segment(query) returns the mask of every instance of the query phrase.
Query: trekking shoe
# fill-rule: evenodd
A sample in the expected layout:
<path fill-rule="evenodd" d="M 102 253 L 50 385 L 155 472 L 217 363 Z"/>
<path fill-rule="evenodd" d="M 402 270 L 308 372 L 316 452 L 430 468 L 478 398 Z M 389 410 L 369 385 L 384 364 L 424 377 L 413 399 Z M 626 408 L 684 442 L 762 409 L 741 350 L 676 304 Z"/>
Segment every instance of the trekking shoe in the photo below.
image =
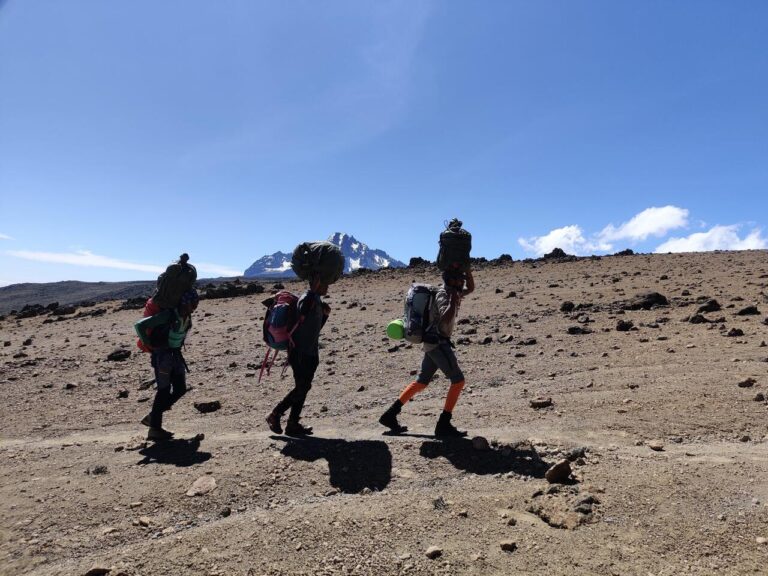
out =
<path fill-rule="evenodd" d="M 143 426 L 151 427 L 151 422 L 150 417 L 151 419 L 151 413 L 148 413 L 140 422 Z"/>
<path fill-rule="evenodd" d="M 451 420 L 452 414 L 447 412 L 443 411 L 440 416 L 434 431 L 435 437 L 452 438 L 461 438 L 467 435 L 467 431 L 460 431 L 451 424 Z"/>
<path fill-rule="evenodd" d="M 312 427 L 306 427 L 301 424 L 297 421 L 288 420 L 285 430 L 285 434 L 289 436 L 307 436 L 313 434 Z"/>
<path fill-rule="evenodd" d="M 405 432 L 409 429 L 405 426 L 401 426 L 397 420 L 397 416 L 400 412 L 403 404 L 398 401 L 396 401 L 379 419 L 380 424 L 390 429 L 391 434 L 397 435 Z"/>
<path fill-rule="evenodd" d="M 283 430 L 280 421 L 280 415 L 273 411 L 267 416 L 266 421 L 270 430 L 276 434 L 282 434 Z"/>
<path fill-rule="evenodd" d="M 150 427 L 147 436 L 147 440 L 158 441 L 165 441 L 173 439 L 174 434 L 171 432 L 162 428 L 158 428 Z"/>

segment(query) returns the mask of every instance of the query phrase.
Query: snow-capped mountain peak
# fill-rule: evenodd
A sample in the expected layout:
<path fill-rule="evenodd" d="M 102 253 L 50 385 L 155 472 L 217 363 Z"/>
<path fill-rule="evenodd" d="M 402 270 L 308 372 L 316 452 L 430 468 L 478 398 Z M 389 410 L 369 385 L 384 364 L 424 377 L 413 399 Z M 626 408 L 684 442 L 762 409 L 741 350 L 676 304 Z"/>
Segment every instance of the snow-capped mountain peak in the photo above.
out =
<path fill-rule="evenodd" d="M 371 249 L 364 243 L 358 240 L 353 236 L 345 233 L 337 232 L 328 237 L 328 241 L 339 247 L 345 259 L 345 265 L 344 272 L 347 273 L 362 268 L 374 270 L 385 267 L 405 267 L 403 263 L 393 258 L 381 250 Z M 277 252 L 271 255 L 262 257 L 251 265 L 243 275 L 247 277 L 265 276 L 286 277 L 294 276 L 290 266 L 292 253 Z"/>

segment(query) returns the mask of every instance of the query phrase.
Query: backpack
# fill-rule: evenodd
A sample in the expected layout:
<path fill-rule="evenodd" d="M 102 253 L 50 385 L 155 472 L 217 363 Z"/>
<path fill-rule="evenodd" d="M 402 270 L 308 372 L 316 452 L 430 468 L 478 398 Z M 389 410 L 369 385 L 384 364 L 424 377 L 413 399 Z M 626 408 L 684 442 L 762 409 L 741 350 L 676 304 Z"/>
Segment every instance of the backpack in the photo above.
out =
<path fill-rule="evenodd" d="M 268 375 L 280 350 L 288 350 L 293 346 L 292 335 L 303 319 L 298 312 L 298 305 L 299 297 L 291 292 L 283 290 L 262 302 L 267 308 L 263 324 L 263 339 L 268 347 L 261 368 L 259 379 L 259 383 L 265 371 Z M 270 354 L 273 349 L 274 353 L 270 360 Z M 283 367 L 284 372 L 288 364 Z"/>
<path fill-rule="evenodd" d="M 151 297 L 150 297 L 145 304 L 143 311 L 143 316 L 144 318 L 152 316 L 160 312 L 162 310 L 155 303 Z M 144 344 L 139 337 L 137 340 L 137 346 L 141 351 L 151 353 L 153 349 L 149 346 Z M 148 329 L 148 334 L 151 334 L 151 329 Z"/>
<path fill-rule="evenodd" d="M 163 273 L 158 276 L 157 283 L 157 287 L 152 297 L 153 302 L 160 308 L 176 308 L 185 292 L 194 288 L 197 278 L 197 272 L 195 267 L 188 263 L 189 257 L 186 253 L 180 256 L 179 260 L 169 265 Z"/>
<path fill-rule="evenodd" d="M 299 297 L 291 292 L 283 290 L 277 293 L 274 297 L 267 299 L 263 303 L 267 308 L 263 325 L 263 339 L 268 346 L 275 350 L 287 350 L 292 342 L 291 337 L 298 324 L 298 313 L 297 308 Z"/>
<path fill-rule="evenodd" d="M 470 267 L 471 234 L 462 228 L 463 223 L 459 220 L 455 218 L 446 224 L 446 229 L 440 235 L 439 246 L 440 246 L 437 259 L 437 266 L 442 271 L 453 269 L 459 270 L 466 273 Z"/>
<path fill-rule="evenodd" d="M 404 315 L 403 319 L 405 339 L 413 344 L 422 342 L 433 343 L 437 342 L 437 333 L 431 317 L 432 313 L 432 305 L 435 299 L 438 288 L 430 285 L 414 283 L 409 289 L 406 295 L 404 306 Z"/>
<path fill-rule="evenodd" d="M 322 282 L 329 285 L 335 283 L 343 274 L 345 263 L 345 259 L 337 245 L 325 241 L 305 242 L 297 245 L 292 254 L 291 267 L 294 272 L 301 279 L 307 281 L 311 280 L 313 274 L 317 274 Z"/>

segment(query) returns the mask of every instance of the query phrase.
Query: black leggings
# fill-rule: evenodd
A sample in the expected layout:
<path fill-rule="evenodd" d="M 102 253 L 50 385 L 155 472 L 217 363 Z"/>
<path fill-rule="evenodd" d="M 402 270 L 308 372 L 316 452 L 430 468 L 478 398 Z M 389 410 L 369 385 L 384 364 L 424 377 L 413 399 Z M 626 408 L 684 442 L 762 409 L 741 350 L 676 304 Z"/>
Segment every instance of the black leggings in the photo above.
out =
<path fill-rule="evenodd" d="M 157 389 L 150 415 L 150 426 L 156 428 L 162 428 L 163 412 L 168 410 L 187 392 L 186 379 L 186 367 L 180 350 L 174 349 L 153 351 L 151 360 L 154 370 Z"/>
<path fill-rule="evenodd" d="M 282 415 L 290 408 L 289 420 L 298 422 L 308 393 L 311 388 L 314 375 L 319 363 L 319 357 L 302 354 L 293 349 L 289 354 L 289 362 L 294 376 L 295 386 L 275 408 L 276 413 Z"/>

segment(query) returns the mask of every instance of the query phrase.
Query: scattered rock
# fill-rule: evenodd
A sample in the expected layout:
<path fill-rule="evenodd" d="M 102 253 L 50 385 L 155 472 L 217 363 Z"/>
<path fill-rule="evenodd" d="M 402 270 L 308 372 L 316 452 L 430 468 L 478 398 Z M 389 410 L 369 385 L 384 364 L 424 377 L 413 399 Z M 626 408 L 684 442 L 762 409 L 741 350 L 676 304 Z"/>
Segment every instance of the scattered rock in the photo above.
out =
<path fill-rule="evenodd" d="M 647 445 L 651 450 L 656 451 L 664 451 L 664 444 L 660 441 L 658 440 L 648 441 Z"/>
<path fill-rule="evenodd" d="M 194 405 L 195 409 L 204 414 L 214 412 L 221 408 L 221 404 L 219 400 L 207 400 L 205 401 L 196 402 L 192 405 Z"/>
<path fill-rule="evenodd" d="M 758 392 L 754 397 L 753 400 L 757 402 L 761 402 L 765 401 L 765 396 L 762 392 Z"/>
<path fill-rule="evenodd" d="M 756 382 L 757 381 L 753 378 L 749 377 L 742 381 L 737 384 L 738 387 L 743 388 L 749 388 L 753 386 Z"/>
<path fill-rule="evenodd" d="M 738 328 L 732 328 L 727 334 L 728 337 L 737 337 L 744 336 L 744 331 Z"/>
<path fill-rule="evenodd" d="M 553 405 L 553 400 L 549 397 L 537 397 L 529 401 L 531 407 L 535 409 L 539 409 L 551 406 Z"/>
<path fill-rule="evenodd" d="M 634 323 L 632 321 L 628 320 L 620 320 L 617 322 L 616 329 L 618 331 L 629 331 L 634 327 Z"/>
<path fill-rule="evenodd" d="M 569 313 L 573 311 L 575 309 L 575 305 L 573 302 L 569 301 L 565 301 L 561 304 L 560 309 L 560 311 L 565 313 Z"/>
<path fill-rule="evenodd" d="M 513 552 L 517 549 L 517 545 L 516 542 L 510 540 L 507 540 L 500 542 L 500 547 L 502 551 L 509 552 Z"/>
<path fill-rule="evenodd" d="M 688 318 L 688 322 L 692 324 L 701 324 L 707 323 L 711 322 L 706 317 L 699 313 L 698 313 Z"/>
<path fill-rule="evenodd" d="M 493 342 L 493 338 L 490 336 L 485 336 L 480 342 L 481 345 L 487 345 L 492 343 Z"/>
<path fill-rule="evenodd" d="M 231 514 L 231 508 L 229 507 L 224 507 L 220 512 L 221 517 L 229 517 Z"/>
<path fill-rule="evenodd" d="M 703 313 L 716 312 L 721 310 L 721 306 L 717 300 L 713 299 L 709 299 L 706 303 L 699 307 L 697 311 L 699 314 Z"/>
<path fill-rule="evenodd" d="M 111 572 L 111 568 L 98 565 L 96 565 L 83 574 L 85 576 L 102 576 L 106 575 Z"/>
<path fill-rule="evenodd" d="M 668 298 L 657 292 L 640 293 L 630 300 L 620 303 L 620 308 L 624 310 L 649 310 L 656 306 L 669 306 Z"/>
<path fill-rule="evenodd" d="M 435 546 L 430 546 L 425 553 L 426 557 L 430 559 L 435 559 L 440 557 L 443 553 L 442 548 Z"/>
<path fill-rule="evenodd" d="M 552 466 L 545 472 L 545 479 L 550 483 L 564 483 L 569 480 L 571 473 L 570 463 L 568 459 L 563 459 Z"/>
<path fill-rule="evenodd" d="M 208 475 L 199 478 L 195 481 L 186 493 L 187 496 L 192 497 L 207 494 L 216 488 L 216 482 L 215 477 Z"/>
<path fill-rule="evenodd" d="M 76 383 L 68 382 L 66 384 L 65 382 L 64 389 L 67 390 L 72 390 L 78 388 L 78 386 Z"/>
<path fill-rule="evenodd" d="M 143 527 L 148 527 L 151 525 L 151 521 L 149 517 L 145 516 L 143 516 L 138 519 L 138 524 Z"/>
<path fill-rule="evenodd" d="M 108 361 L 124 361 L 131 357 L 131 351 L 126 349 L 116 349 L 106 357 Z"/>
<path fill-rule="evenodd" d="M 129 391 L 126 389 L 122 389 L 120 390 L 119 390 L 117 395 L 118 399 L 122 399 L 130 397 L 129 396 Z"/>
<path fill-rule="evenodd" d="M 753 305 L 754 306 L 748 306 L 738 311 L 735 315 L 741 316 L 760 315 L 760 311 L 757 307 Z"/>
<path fill-rule="evenodd" d="M 580 335 L 589 334 L 592 332 L 591 329 L 580 326 L 569 326 L 566 332 L 570 335 Z"/>

